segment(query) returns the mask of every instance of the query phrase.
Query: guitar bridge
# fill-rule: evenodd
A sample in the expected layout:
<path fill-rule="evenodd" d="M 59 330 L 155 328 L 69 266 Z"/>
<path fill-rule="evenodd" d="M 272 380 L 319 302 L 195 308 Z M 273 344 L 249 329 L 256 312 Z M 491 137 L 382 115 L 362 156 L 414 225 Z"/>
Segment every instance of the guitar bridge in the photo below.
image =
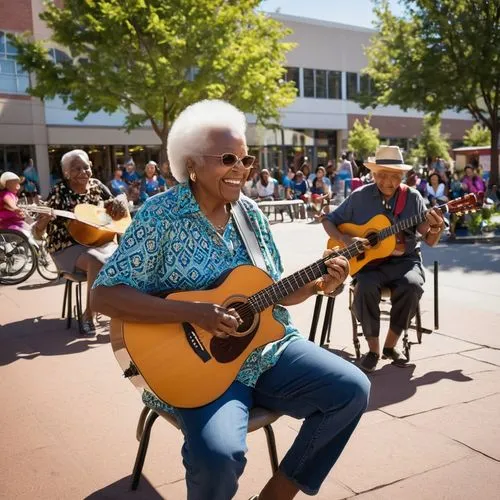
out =
<path fill-rule="evenodd" d="M 126 378 L 131 378 L 131 377 L 139 375 L 139 372 L 136 367 L 131 361 L 129 366 L 125 371 L 124 369 L 123 376 Z"/>

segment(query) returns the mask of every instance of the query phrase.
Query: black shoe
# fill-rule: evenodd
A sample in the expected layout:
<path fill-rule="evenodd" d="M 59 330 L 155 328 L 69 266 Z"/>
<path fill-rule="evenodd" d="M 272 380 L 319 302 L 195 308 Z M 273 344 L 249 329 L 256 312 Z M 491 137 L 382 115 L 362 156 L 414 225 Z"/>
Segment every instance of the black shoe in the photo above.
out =
<path fill-rule="evenodd" d="M 360 364 L 360 368 L 366 373 L 370 373 L 374 371 L 377 365 L 378 361 L 380 357 L 377 353 L 370 351 L 363 358 Z"/>
<path fill-rule="evenodd" d="M 396 364 L 400 365 L 408 363 L 408 359 L 396 348 L 395 347 L 391 348 L 385 347 L 383 349 L 383 357 L 392 360 L 394 364 Z"/>

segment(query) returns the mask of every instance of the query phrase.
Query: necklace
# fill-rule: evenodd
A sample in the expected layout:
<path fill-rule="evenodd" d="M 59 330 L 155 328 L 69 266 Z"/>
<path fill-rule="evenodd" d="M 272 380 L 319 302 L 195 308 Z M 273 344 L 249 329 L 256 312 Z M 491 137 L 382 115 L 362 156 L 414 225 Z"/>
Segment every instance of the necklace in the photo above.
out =
<path fill-rule="evenodd" d="M 227 223 L 225 223 L 221 225 L 212 224 L 215 228 L 218 233 L 222 234 L 225 230 L 225 229 L 231 218 L 231 215 L 226 222 Z"/>

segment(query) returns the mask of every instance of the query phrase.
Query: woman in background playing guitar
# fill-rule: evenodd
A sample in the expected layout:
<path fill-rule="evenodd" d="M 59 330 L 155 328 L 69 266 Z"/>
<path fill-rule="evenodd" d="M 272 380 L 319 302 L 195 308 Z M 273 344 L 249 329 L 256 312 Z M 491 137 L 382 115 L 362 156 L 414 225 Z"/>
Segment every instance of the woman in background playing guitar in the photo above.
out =
<path fill-rule="evenodd" d="M 255 158 L 249 155 L 245 139 L 246 121 L 244 114 L 224 101 L 202 101 L 185 109 L 172 125 L 168 139 L 168 154 L 172 173 L 180 184 L 147 200 L 137 214 L 119 248 L 106 264 L 97 278 L 92 295 L 93 307 L 111 317 L 137 323 L 164 324 L 189 322 L 230 343 L 241 320 L 236 310 L 211 302 L 168 300 L 152 295 L 168 291 L 204 290 L 214 286 L 223 273 L 252 262 L 227 205 L 238 200 Z M 229 500 L 234 497 L 245 466 L 246 439 L 249 411 L 255 405 L 305 420 L 295 441 L 281 463 L 278 471 L 269 481 L 259 496 L 259 500 L 291 500 L 301 490 L 309 494 L 316 493 L 341 453 L 367 405 L 369 382 L 359 369 L 336 355 L 304 339 L 293 325 L 285 306 L 301 303 L 322 287 L 327 293 L 338 287 L 347 277 L 348 263 L 343 257 L 327 260 L 328 273 L 291 293 L 274 308 L 274 319 L 281 324 L 284 334 L 279 340 L 253 350 L 240 369 L 235 380 L 221 396 L 204 406 L 192 408 L 169 408 L 146 390 L 143 397 L 147 405 L 175 413 L 186 438 L 182 453 L 186 469 L 187 499 L 192 500 Z M 267 220 L 254 201 L 241 194 L 241 202 L 262 252 L 267 273 L 276 281 L 282 272 L 281 262 Z M 246 283 L 242 282 L 240 291 L 244 293 Z M 183 379 L 175 381 L 182 387 Z"/>
<path fill-rule="evenodd" d="M 66 218 L 54 218 L 49 215 L 41 214 L 32 230 L 35 237 L 41 237 L 47 230 L 47 248 L 60 271 L 74 273 L 78 271 L 86 273 L 87 277 L 87 306 L 83 315 L 82 332 L 86 335 L 95 336 L 95 326 L 93 320 L 93 312 L 90 307 L 89 294 L 96 276 L 102 266 L 116 248 L 116 244 L 112 242 L 98 247 L 91 248 L 77 243 L 71 236 L 68 230 Z M 92 178 L 91 162 L 86 152 L 78 149 L 66 153 L 61 160 L 63 179 L 54 186 L 46 201 L 46 205 L 51 208 L 61 210 L 74 211 L 75 206 L 84 203 L 96 205 L 105 201 L 106 211 L 114 221 L 126 216 L 127 211 L 120 201 L 114 200 L 109 190 L 97 179 Z"/>
<path fill-rule="evenodd" d="M 353 309 L 357 318 L 360 322 L 370 350 L 363 358 L 360 367 L 367 372 L 374 372 L 380 356 L 380 346 L 379 341 L 381 288 L 386 287 L 391 288 L 391 315 L 389 328 L 382 354 L 396 363 L 403 364 L 407 361 L 403 354 L 396 348 L 399 337 L 414 315 L 423 290 L 424 278 L 424 271 L 418 249 L 419 245 L 416 235 L 417 230 L 428 245 L 433 246 L 438 242 L 444 226 L 443 217 L 440 211 L 435 209 L 428 211 L 425 222 L 399 235 L 397 239 L 399 244 L 393 254 L 381 262 L 372 261 L 355 274 L 356 284 L 354 296 Z M 366 238 L 354 238 L 347 234 L 342 234 L 337 227 L 345 223 L 363 224 L 376 215 L 383 214 L 392 219 L 406 219 L 426 211 L 424 201 L 418 191 L 401 184 L 404 176 L 412 167 L 404 164 L 400 149 L 396 146 L 382 146 L 377 150 L 375 162 L 366 162 L 366 166 L 373 172 L 374 182 L 355 191 L 333 212 L 323 220 L 324 229 L 331 237 L 348 245 L 356 239 L 361 239 L 366 247 L 371 246 Z"/>

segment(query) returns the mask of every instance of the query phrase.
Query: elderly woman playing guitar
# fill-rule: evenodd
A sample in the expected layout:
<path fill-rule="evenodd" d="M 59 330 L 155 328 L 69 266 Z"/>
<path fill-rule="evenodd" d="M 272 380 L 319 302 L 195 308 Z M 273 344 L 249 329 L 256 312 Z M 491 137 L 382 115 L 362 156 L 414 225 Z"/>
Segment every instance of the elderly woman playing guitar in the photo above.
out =
<path fill-rule="evenodd" d="M 66 219 L 53 217 L 46 214 L 41 214 L 32 229 L 34 236 L 39 239 L 47 230 L 47 248 L 60 271 L 73 273 L 78 271 L 86 273 L 88 290 L 87 297 L 87 307 L 83 314 L 82 333 L 91 336 L 95 335 L 95 326 L 93 320 L 93 312 L 90 306 L 89 294 L 96 276 L 103 264 L 116 248 L 116 244 L 112 242 L 92 248 L 77 243 L 69 232 Z M 76 149 L 64 154 L 61 160 L 61 165 L 64 179 L 54 186 L 47 199 L 45 205 L 53 209 L 60 210 L 73 211 L 78 204 L 88 204 L 97 205 L 101 202 L 105 203 L 107 213 L 111 216 L 113 220 L 122 218 L 126 215 L 127 209 L 122 203 L 114 199 L 107 187 L 102 184 L 98 179 L 92 178 L 91 162 L 85 151 Z"/>
<path fill-rule="evenodd" d="M 277 281 L 282 271 L 280 259 L 266 218 L 253 201 L 240 193 L 255 159 L 248 154 L 245 138 L 246 121 L 243 113 L 224 101 L 201 101 L 185 109 L 173 124 L 168 139 L 168 153 L 172 173 L 180 184 L 147 200 L 122 239 L 119 248 L 102 269 L 95 283 L 92 298 L 93 307 L 109 316 L 142 325 L 144 331 L 159 325 L 161 346 L 149 351 L 169 354 L 179 339 L 169 332 L 170 324 L 181 324 L 212 340 L 212 344 L 221 346 L 242 340 L 235 337 L 249 307 L 227 307 L 215 300 L 171 300 L 158 297 L 159 293 L 170 290 L 199 291 L 207 295 L 223 273 L 254 270 L 257 275 L 265 274 L 270 282 Z M 226 389 L 215 399 L 197 407 L 186 403 L 186 407 L 167 406 L 146 391 L 143 397 L 146 403 L 174 413 L 186 437 L 182 452 L 186 469 L 187 499 L 192 500 L 229 500 L 237 493 L 238 480 L 245 468 L 246 439 L 249 410 L 257 406 L 305 420 L 294 442 L 275 473 L 258 496 L 260 500 L 293 499 L 300 489 L 308 494 L 315 494 L 339 457 L 367 405 L 369 382 L 362 372 L 338 356 L 305 340 L 296 329 L 285 306 L 302 302 L 322 288 L 329 293 L 347 278 L 348 268 L 346 258 L 325 256 L 326 265 L 316 279 L 292 291 L 272 309 L 260 304 L 260 325 L 272 314 L 281 332 L 279 339 L 256 349 L 243 359 L 241 367 Z M 232 204 L 240 204 L 263 255 L 267 274 L 251 265 L 250 254 L 242 238 Z M 181 398 L 197 397 L 203 387 L 187 388 L 188 376 L 175 381 Z M 206 342 L 205 355 L 212 358 L 188 373 L 193 376 L 207 366 L 216 366 L 217 351 L 207 353 L 210 342 Z M 165 377 L 176 360 L 176 370 L 196 356 L 187 356 L 162 365 Z M 241 274 L 235 292 L 244 294 L 252 276 L 245 279 Z M 204 385 L 218 382 L 219 376 L 203 379 Z"/>

